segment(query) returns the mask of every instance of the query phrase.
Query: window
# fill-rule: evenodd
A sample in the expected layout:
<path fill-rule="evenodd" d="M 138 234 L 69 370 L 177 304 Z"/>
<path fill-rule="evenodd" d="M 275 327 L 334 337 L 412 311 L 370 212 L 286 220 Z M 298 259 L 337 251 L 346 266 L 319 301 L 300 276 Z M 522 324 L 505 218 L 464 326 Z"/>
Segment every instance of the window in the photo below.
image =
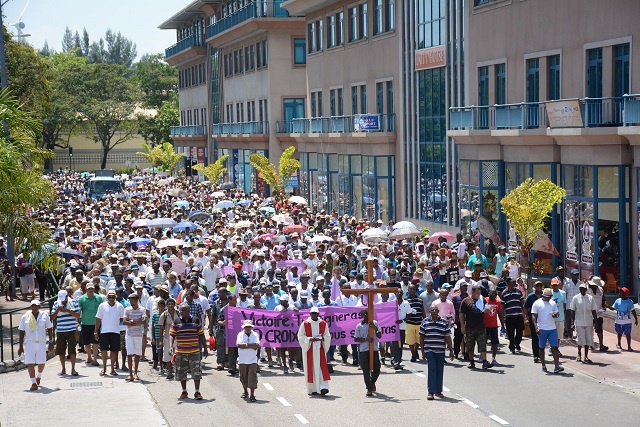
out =
<path fill-rule="evenodd" d="M 386 31 L 393 31 L 395 28 L 395 22 L 396 18 L 395 13 L 395 0 L 386 0 L 385 19 L 385 27 Z"/>
<path fill-rule="evenodd" d="M 629 73 L 630 59 L 630 47 L 629 43 L 614 46 L 614 97 L 621 97 L 626 94 L 629 94 L 630 88 L 630 77 Z"/>
<path fill-rule="evenodd" d="M 331 15 L 327 17 L 327 48 L 331 48 L 336 46 L 336 33 L 335 35 L 336 29 L 336 17 L 335 15 Z"/>
<path fill-rule="evenodd" d="M 255 105 L 255 101 L 248 101 L 247 104 L 247 121 L 250 122 L 256 121 Z"/>
<path fill-rule="evenodd" d="M 234 67 L 234 74 L 239 74 L 240 72 L 239 59 L 238 52 L 237 50 L 233 52 L 234 61 L 233 59 Z"/>
<path fill-rule="evenodd" d="M 318 20 L 314 21 L 307 24 L 308 38 L 309 45 L 308 48 L 308 52 L 311 53 L 321 51 L 323 50 L 323 19 Z"/>
<path fill-rule="evenodd" d="M 367 110 L 367 102 L 366 85 L 356 85 L 351 87 L 352 95 L 352 115 L 361 114 L 366 114 Z M 358 109 L 358 105 L 360 106 Z"/>
<path fill-rule="evenodd" d="M 316 94 L 315 92 L 311 92 L 310 95 L 311 113 L 311 117 L 314 118 L 318 116 L 317 112 L 316 103 Z"/>
<path fill-rule="evenodd" d="M 483 66 L 478 68 L 478 105 L 483 106 L 489 105 L 489 75 L 487 66 Z"/>
<path fill-rule="evenodd" d="M 384 114 L 384 83 L 378 82 L 380 83 L 376 83 L 376 101 L 377 113 L 380 114 Z"/>
<path fill-rule="evenodd" d="M 361 102 L 360 109 L 360 113 L 362 114 L 366 114 L 367 112 L 367 100 L 366 89 L 366 85 L 361 85 L 360 88 Z"/>
<path fill-rule="evenodd" d="M 238 52 L 239 64 L 239 72 L 242 73 L 244 72 L 244 62 L 243 57 L 244 57 L 242 48 L 241 48 L 236 52 Z"/>
<path fill-rule="evenodd" d="M 387 83 L 386 81 L 387 91 L 387 109 L 386 113 L 389 114 L 393 114 L 395 110 L 394 109 L 394 104 L 393 87 L 393 83 L 392 81 L 388 81 Z M 392 123 L 391 121 L 388 123 Z"/>
<path fill-rule="evenodd" d="M 321 19 L 317 21 L 316 29 L 317 35 L 316 39 L 317 41 L 317 51 L 322 51 L 323 49 L 323 42 L 324 38 L 323 29 L 323 20 Z"/>
<path fill-rule="evenodd" d="M 264 40 L 257 43 L 256 42 L 257 62 L 257 68 L 262 68 L 267 66 L 268 58 L 267 59 L 268 54 L 267 49 L 267 42 L 268 41 Z"/>
<path fill-rule="evenodd" d="M 417 48 L 419 49 L 432 47 L 444 44 L 446 41 L 445 32 L 446 26 L 445 19 L 446 7 L 444 1 L 434 1 L 428 2 L 418 2 L 418 7 L 416 19 L 418 23 Z"/>
<path fill-rule="evenodd" d="M 343 88 L 339 88 L 335 89 L 330 89 L 330 116 L 343 116 L 343 98 L 342 94 Z"/>
<path fill-rule="evenodd" d="M 561 99 L 560 86 L 560 55 L 554 55 L 547 58 L 548 70 L 548 81 L 547 100 L 556 100 Z"/>
<path fill-rule="evenodd" d="M 236 106 L 236 122 L 240 123 L 244 122 L 244 116 L 243 103 L 237 103 Z"/>
<path fill-rule="evenodd" d="M 376 106 L 378 114 L 391 114 L 394 112 L 393 97 L 393 81 L 387 81 L 385 82 L 380 82 L 376 83 Z M 391 123 L 390 119 L 387 123 Z"/>
<path fill-rule="evenodd" d="M 255 45 L 252 44 L 250 47 L 250 69 L 253 70 L 255 69 Z"/>
<path fill-rule="evenodd" d="M 358 32 L 357 28 L 358 24 L 358 7 L 354 7 L 349 9 L 348 14 L 349 12 L 349 42 L 355 42 L 358 38 Z"/>
<path fill-rule="evenodd" d="M 600 48 L 587 50 L 588 51 L 587 96 L 590 98 L 602 98 L 602 49 Z"/>
<path fill-rule="evenodd" d="M 267 101 L 266 99 L 264 100 L 259 100 L 259 121 L 262 122 L 267 122 L 268 120 L 268 116 Z"/>
<path fill-rule="evenodd" d="M 359 29 L 359 39 L 363 39 L 367 38 L 368 34 L 367 27 L 368 29 L 368 22 L 367 11 L 368 7 L 367 3 L 359 5 L 359 23 L 358 21 Z"/>
<path fill-rule="evenodd" d="M 527 97 L 527 102 L 539 102 L 539 59 L 537 58 L 527 59 Z"/>
<path fill-rule="evenodd" d="M 244 58 L 245 65 L 245 69 L 248 71 L 252 70 L 250 62 L 250 55 L 249 46 L 246 46 L 244 49 L 244 54 L 245 60 Z"/>
<path fill-rule="evenodd" d="M 232 123 L 233 121 L 233 106 L 232 104 L 228 104 L 226 107 L 226 122 L 228 123 Z"/>
<path fill-rule="evenodd" d="M 294 65 L 302 65 L 306 64 L 306 40 L 303 38 L 296 38 L 293 40 L 294 46 Z"/>
<path fill-rule="evenodd" d="M 375 8 L 374 13 L 374 35 L 379 34 L 384 32 L 384 0 L 374 0 L 374 4 Z"/>
<path fill-rule="evenodd" d="M 496 96 L 495 103 L 501 105 L 506 104 L 506 64 L 503 63 L 495 65 L 495 98 Z"/>
<path fill-rule="evenodd" d="M 354 115 L 358 114 L 358 87 L 356 86 L 352 86 L 351 88 L 352 94 L 351 92 L 352 102 L 352 115 Z"/>
<path fill-rule="evenodd" d="M 336 14 L 336 46 L 339 46 L 344 44 L 344 14 L 342 11 Z"/>
<path fill-rule="evenodd" d="M 305 118 L 304 98 L 283 98 L 284 121 L 290 121 L 295 118 Z"/>

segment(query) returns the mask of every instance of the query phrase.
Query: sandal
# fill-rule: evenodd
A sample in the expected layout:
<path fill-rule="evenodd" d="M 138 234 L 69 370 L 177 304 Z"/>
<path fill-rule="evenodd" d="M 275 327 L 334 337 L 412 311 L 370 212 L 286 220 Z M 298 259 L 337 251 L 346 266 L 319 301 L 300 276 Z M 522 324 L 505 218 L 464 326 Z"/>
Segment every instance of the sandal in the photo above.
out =
<path fill-rule="evenodd" d="M 187 399 L 188 397 L 188 393 L 187 391 L 183 391 L 180 396 L 179 399 Z"/>
<path fill-rule="evenodd" d="M 105 376 L 106 374 L 106 370 L 101 370 L 100 372 L 100 376 Z M 113 370 L 112 373 L 113 375 Z"/>
<path fill-rule="evenodd" d="M 110 374 L 113 376 L 118 376 L 118 373 L 114 370 L 112 370 Z"/>
<path fill-rule="evenodd" d="M 248 397 L 248 393 L 244 392 L 246 393 L 242 393 L 240 397 L 243 398 L 243 399 Z"/>
<path fill-rule="evenodd" d="M 251 396 L 249 400 L 251 401 L 249 402 L 256 402 L 257 400 L 255 396 Z"/>
<path fill-rule="evenodd" d="M 203 398 L 200 392 L 198 391 L 199 392 L 195 392 L 194 397 L 197 400 L 202 400 Z"/>
<path fill-rule="evenodd" d="M 71 374 L 73 376 L 79 376 L 78 372 L 74 371 L 72 371 Z"/>
<path fill-rule="evenodd" d="M 576 362 L 582 362 L 581 356 L 579 356 L 576 358 Z"/>
<path fill-rule="evenodd" d="M 593 362 L 587 357 L 585 357 L 583 361 L 583 363 L 588 364 L 592 364 Z"/>
<path fill-rule="evenodd" d="M 66 375 L 66 371 L 64 370 L 60 372 L 59 371 L 58 376 L 64 376 Z"/>
<path fill-rule="evenodd" d="M 432 394 L 428 394 L 427 399 L 428 400 L 434 400 L 434 395 Z"/>

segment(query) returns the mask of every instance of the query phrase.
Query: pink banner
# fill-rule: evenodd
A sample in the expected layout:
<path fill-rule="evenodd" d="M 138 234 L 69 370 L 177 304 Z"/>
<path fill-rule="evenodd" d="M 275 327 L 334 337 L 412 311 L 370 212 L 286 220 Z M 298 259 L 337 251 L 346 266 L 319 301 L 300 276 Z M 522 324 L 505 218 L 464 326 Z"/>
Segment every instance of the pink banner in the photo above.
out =
<path fill-rule="evenodd" d="M 232 265 L 226 265 L 228 266 L 223 266 L 221 269 L 221 273 L 224 275 L 232 274 L 236 271 Z M 243 265 L 242 270 L 250 275 L 253 271 L 253 264 L 247 263 Z"/>
<path fill-rule="evenodd" d="M 278 261 L 276 264 L 277 268 L 285 268 L 289 269 L 294 266 L 298 266 L 298 272 L 301 274 L 304 269 L 303 259 L 294 259 L 290 260 Z"/>
<path fill-rule="evenodd" d="M 298 347 L 297 334 L 300 326 L 309 316 L 309 310 L 290 310 L 285 312 L 250 309 L 245 309 L 237 307 L 227 307 L 226 318 L 228 322 L 226 332 L 228 346 L 234 347 L 238 333 L 242 331 L 242 325 L 245 319 L 251 319 L 254 324 L 254 330 L 261 338 L 260 345 L 273 348 L 286 347 Z M 339 345 L 356 344 L 353 338 L 357 324 L 361 321 L 360 312 L 364 307 L 319 307 L 320 315 L 328 324 L 331 335 L 331 345 Z M 381 342 L 390 342 L 399 340 L 400 335 L 397 323 L 397 302 L 388 302 L 375 305 L 375 318 L 378 322 L 382 332 Z"/>

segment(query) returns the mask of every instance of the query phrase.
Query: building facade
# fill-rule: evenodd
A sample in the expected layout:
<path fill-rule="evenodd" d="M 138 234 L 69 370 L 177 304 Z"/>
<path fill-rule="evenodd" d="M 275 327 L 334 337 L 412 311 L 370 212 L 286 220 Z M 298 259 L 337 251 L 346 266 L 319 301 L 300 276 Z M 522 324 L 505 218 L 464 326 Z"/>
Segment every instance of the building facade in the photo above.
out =
<path fill-rule="evenodd" d="M 640 113 L 640 74 L 632 72 L 640 68 L 640 49 L 634 41 L 640 34 L 636 23 L 640 17 L 638 2 L 631 0 L 614 0 L 607 2 L 576 0 L 553 1 L 476 0 L 464 10 L 465 40 L 465 84 L 460 104 L 451 109 L 448 135 L 454 139 L 459 158 L 460 224 L 470 230 L 480 216 L 486 218 L 507 242 L 514 240 L 513 232 L 499 208 L 499 201 L 503 195 L 529 177 L 549 179 L 567 190 L 566 199 L 558 206 L 544 230 L 561 256 L 534 250 L 534 258 L 549 277 L 557 264 L 578 269 L 583 277 L 598 275 L 604 279 L 606 293 L 616 293 L 621 285 L 638 291 L 638 229 Z"/>

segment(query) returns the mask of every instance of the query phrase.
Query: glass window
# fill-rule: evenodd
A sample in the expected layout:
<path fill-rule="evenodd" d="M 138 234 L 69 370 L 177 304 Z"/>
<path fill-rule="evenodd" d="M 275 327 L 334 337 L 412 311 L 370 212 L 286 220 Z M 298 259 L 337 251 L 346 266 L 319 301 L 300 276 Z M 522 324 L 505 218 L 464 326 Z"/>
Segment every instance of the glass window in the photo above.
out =
<path fill-rule="evenodd" d="M 387 0 L 386 3 L 386 13 L 385 17 L 386 21 L 386 31 L 393 31 L 395 28 L 395 0 Z"/>
<path fill-rule="evenodd" d="M 352 114 L 354 115 L 358 114 L 358 87 L 356 86 L 352 86 L 351 90 L 352 92 L 351 97 L 352 95 Z"/>
<path fill-rule="evenodd" d="M 336 91 L 335 89 L 331 89 L 330 92 L 330 115 L 332 116 L 336 116 Z"/>
<path fill-rule="evenodd" d="M 358 22 L 358 7 L 354 7 L 349 9 L 349 42 L 357 41 L 358 35 L 358 28 L 357 30 Z"/>
<path fill-rule="evenodd" d="M 614 97 L 620 97 L 629 93 L 630 87 L 630 77 L 629 73 L 630 67 L 630 47 L 629 43 L 614 46 L 615 63 L 614 64 Z"/>
<path fill-rule="evenodd" d="M 340 12 L 336 14 L 336 21 L 337 19 L 336 28 L 336 44 L 337 46 L 345 44 L 344 43 L 344 12 Z"/>
<path fill-rule="evenodd" d="M 539 59 L 537 58 L 527 59 L 527 102 L 539 102 Z"/>
<path fill-rule="evenodd" d="M 315 51 L 316 41 L 316 40 L 315 22 L 312 22 L 308 24 L 308 39 L 309 43 L 308 48 L 308 52 L 311 53 Z"/>
<path fill-rule="evenodd" d="M 375 14 L 374 19 L 375 24 L 374 29 L 374 35 L 384 32 L 383 21 L 384 23 L 383 10 L 383 6 L 384 0 L 375 0 L 374 3 L 375 8 L 374 13 Z"/>
<path fill-rule="evenodd" d="M 506 104 L 506 64 L 502 63 L 503 64 L 495 64 L 495 96 L 496 98 L 495 103 L 499 105 Z"/>
<path fill-rule="evenodd" d="M 360 11 L 359 20 L 359 39 L 363 39 L 367 38 L 368 34 L 368 4 L 364 3 L 359 6 Z"/>
<path fill-rule="evenodd" d="M 337 88 L 338 100 L 337 98 L 338 108 L 338 116 L 342 116 L 344 115 L 343 102 L 343 90 L 344 89 L 340 88 L 338 90 Z"/>
<path fill-rule="evenodd" d="M 613 198 L 617 199 L 619 196 L 619 167 L 598 167 L 598 199 L 609 198 Z"/>
<path fill-rule="evenodd" d="M 335 19 L 336 19 L 335 15 L 331 15 L 327 17 L 327 47 L 330 48 L 334 47 L 336 45 L 335 40 L 335 34 L 336 30 Z"/>
<path fill-rule="evenodd" d="M 377 190 L 376 194 L 377 218 L 383 221 L 383 223 L 387 223 L 389 220 L 389 203 L 391 195 L 390 193 L 389 178 L 377 179 L 376 191 Z"/>
<path fill-rule="evenodd" d="M 588 61 L 587 84 L 587 96 L 590 98 L 602 98 L 602 48 L 588 50 Z"/>
<path fill-rule="evenodd" d="M 489 105 L 489 75 L 487 66 L 483 66 L 478 68 L 478 105 L 484 106 Z"/>
<path fill-rule="evenodd" d="M 323 95 L 322 91 L 318 91 L 317 94 L 317 112 L 319 117 L 322 117 L 323 115 Z"/>
<path fill-rule="evenodd" d="M 560 88 L 560 55 L 554 55 L 548 57 L 548 85 L 547 100 L 556 100 L 561 99 Z"/>
<path fill-rule="evenodd" d="M 317 117 L 316 100 L 316 94 L 315 92 L 311 92 L 310 96 L 311 112 L 311 117 Z"/>
<path fill-rule="evenodd" d="M 360 88 L 361 102 L 360 109 L 360 113 L 362 114 L 366 114 L 367 112 L 367 102 L 366 85 L 361 85 Z"/>
<path fill-rule="evenodd" d="M 322 51 L 323 49 L 324 38 L 323 25 L 323 20 L 321 19 L 317 21 L 316 20 L 317 39 L 316 37 L 317 43 L 317 51 Z"/>
<path fill-rule="evenodd" d="M 299 65 L 306 64 L 306 40 L 303 38 L 294 38 L 294 64 Z"/>
<path fill-rule="evenodd" d="M 380 82 L 376 84 L 376 99 L 377 113 L 379 114 L 383 114 L 384 112 L 384 83 Z"/>

